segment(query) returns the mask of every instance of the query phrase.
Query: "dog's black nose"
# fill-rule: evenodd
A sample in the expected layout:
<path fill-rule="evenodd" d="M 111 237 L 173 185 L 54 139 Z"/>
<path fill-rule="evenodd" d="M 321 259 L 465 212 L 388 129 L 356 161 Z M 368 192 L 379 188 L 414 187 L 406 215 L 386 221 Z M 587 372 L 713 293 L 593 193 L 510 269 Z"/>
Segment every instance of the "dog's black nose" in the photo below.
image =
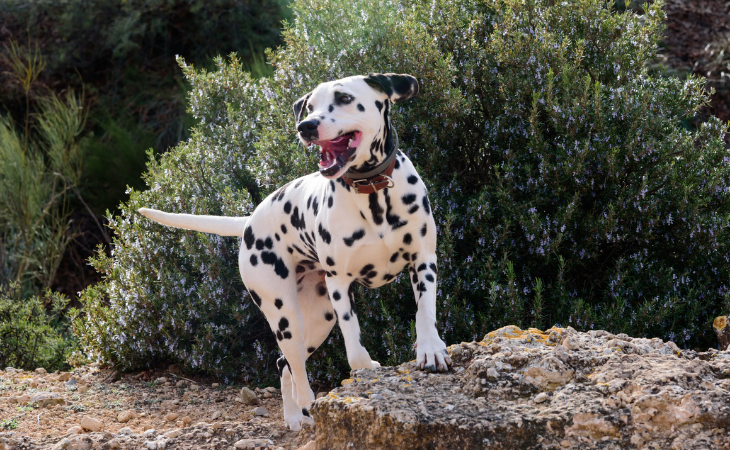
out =
<path fill-rule="evenodd" d="M 320 123 L 319 120 L 313 119 L 300 122 L 297 128 L 302 138 L 312 141 L 313 140 L 317 140 L 318 136 L 318 131 L 317 129 Z"/>

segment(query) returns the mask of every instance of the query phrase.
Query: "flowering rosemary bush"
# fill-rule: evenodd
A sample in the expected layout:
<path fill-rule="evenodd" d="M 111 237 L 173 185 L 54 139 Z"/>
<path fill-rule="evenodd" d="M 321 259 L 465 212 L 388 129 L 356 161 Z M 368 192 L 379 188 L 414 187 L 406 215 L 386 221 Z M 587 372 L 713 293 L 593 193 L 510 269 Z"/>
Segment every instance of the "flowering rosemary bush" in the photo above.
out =
<path fill-rule="evenodd" d="M 189 141 L 148 164 L 147 192 L 132 191 L 121 216 L 110 218 L 117 242 L 111 258 L 100 254 L 92 263 L 106 275 L 104 282 L 83 292 L 84 313 L 74 323 L 86 351 L 127 369 L 161 360 L 177 361 L 228 380 L 270 383 L 277 351 L 272 334 L 239 279 L 237 263 L 239 240 L 162 227 L 134 213 L 141 206 L 186 213 L 244 215 L 278 186 L 316 169 L 316 152 L 301 147 L 296 138 L 291 103 L 322 81 L 371 72 L 411 73 L 419 78 L 419 98 L 394 106 L 393 119 L 403 149 L 417 165 L 429 188 L 439 231 L 439 325 L 448 343 L 480 338 L 486 331 L 505 325 L 548 327 L 555 324 L 583 329 L 600 328 L 642 336 L 657 336 L 687 346 L 711 345 L 710 319 L 727 310 L 729 299 L 730 157 L 721 140 L 728 127 L 713 117 L 696 130 L 684 125 L 708 99 L 701 78 L 667 79 L 648 73 L 644 66 L 654 55 L 664 18 L 661 1 L 647 6 L 645 16 L 611 11 L 603 0 L 579 0 L 568 2 L 505 0 L 435 0 L 404 4 L 387 0 L 298 0 L 293 3 L 296 20 L 285 28 L 286 46 L 269 53 L 276 70 L 273 78 L 253 80 L 233 56 L 211 73 L 180 63 L 192 87 L 190 105 L 200 124 Z M 358 289 L 356 305 L 366 347 L 381 363 L 392 364 L 413 358 L 415 303 L 407 275 L 401 275 L 391 285 L 375 290 Z M 310 360 L 310 377 L 331 384 L 348 370 L 337 327 L 325 344 Z"/>

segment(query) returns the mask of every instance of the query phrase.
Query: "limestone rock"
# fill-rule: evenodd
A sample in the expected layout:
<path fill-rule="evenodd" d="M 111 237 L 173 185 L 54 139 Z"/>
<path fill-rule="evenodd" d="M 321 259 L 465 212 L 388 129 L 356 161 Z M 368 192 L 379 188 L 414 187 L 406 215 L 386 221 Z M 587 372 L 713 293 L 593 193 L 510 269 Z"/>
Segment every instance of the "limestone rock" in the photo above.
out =
<path fill-rule="evenodd" d="M 273 445 L 273 441 L 266 439 L 241 439 L 234 444 L 234 448 L 237 450 L 246 449 L 269 448 L 269 446 Z"/>
<path fill-rule="evenodd" d="M 99 420 L 95 418 L 88 416 L 83 416 L 83 417 L 80 423 L 81 427 L 89 431 L 94 432 L 100 431 L 104 424 Z"/>
<path fill-rule="evenodd" d="M 259 400 L 256 394 L 247 387 L 242 387 L 239 398 L 242 403 L 246 405 L 254 405 L 258 404 Z"/>
<path fill-rule="evenodd" d="M 39 392 L 33 394 L 30 398 L 30 403 L 37 403 L 41 407 L 49 407 L 55 405 L 64 405 L 65 401 L 60 395 L 56 393 L 46 392 Z"/>
<path fill-rule="evenodd" d="M 482 342 L 464 343 L 447 348 L 455 365 L 448 373 L 429 373 L 417 369 L 414 362 L 395 367 L 355 370 L 342 386 L 316 401 L 311 411 L 316 424 L 316 449 L 419 448 L 440 449 L 469 448 L 522 449 L 555 448 L 638 448 L 650 442 L 655 448 L 715 449 L 727 442 L 727 431 L 730 425 L 730 352 L 712 350 L 701 353 L 679 349 L 673 342 L 616 335 L 603 331 L 578 332 L 571 328 L 554 328 L 544 332 L 536 329 L 522 330 L 511 325 L 487 334 Z"/>
<path fill-rule="evenodd" d="M 179 416 L 179 414 L 171 412 L 166 415 L 165 415 L 164 419 L 167 421 L 176 421 Z"/>
<path fill-rule="evenodd" d="M 132 410 L 124 410 L 126 411 L 121 411 L 117 416 L 117 421 L 121 423 L 126 423 L 135 418 L 138 416 L 136 412 Z"/>

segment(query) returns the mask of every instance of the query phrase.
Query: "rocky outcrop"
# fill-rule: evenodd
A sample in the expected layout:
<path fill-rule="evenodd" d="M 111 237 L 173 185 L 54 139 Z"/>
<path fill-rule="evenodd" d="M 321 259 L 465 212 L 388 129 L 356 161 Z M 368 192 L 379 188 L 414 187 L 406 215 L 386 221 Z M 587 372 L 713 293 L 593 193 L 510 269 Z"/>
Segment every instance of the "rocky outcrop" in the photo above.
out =
<path fill-rule="evenodd" d="M 414 362 L 395 367 L 355 370 L 343 385 L 317 401 L 312 410 L 316 424 L 316 449 L 541 449 L 594 448 L 700 449 L 727 448 L 730 440 L 730 352 L 712 350 L 702 353 L 679 349 L 673 342 L 616 335 L 603 331 L 578 332 L 572 329 L 553 328 L 545 332 L 534 329 L 524 330 L 511 326 L 491 332 L 480 342 L 464 343 L 448 347 L 454 366 L 449 373 L 429 373 L 416 369 Z"/>

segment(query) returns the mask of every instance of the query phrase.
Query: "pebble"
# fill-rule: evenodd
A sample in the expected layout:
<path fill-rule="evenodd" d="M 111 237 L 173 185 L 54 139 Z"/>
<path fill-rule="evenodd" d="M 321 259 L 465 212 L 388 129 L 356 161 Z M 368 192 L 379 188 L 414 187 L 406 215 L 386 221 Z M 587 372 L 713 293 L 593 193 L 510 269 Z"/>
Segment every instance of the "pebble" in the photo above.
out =
<path fill-rule="evenodd" d="M 542 392 L 535 396 L 534 401 L 536 403 L 542 403 L 549 399 L 549 395 L 547 394 L 548 393 Z"/>
<path fill-rule="evenodd" d="M 35 372 L 39 374 L 45 374 L 47 373 L 46 369 L 42 368 L 39 368 L 35 369 Z"/>
<path fill-rule="evenodd" d="M 182 420 L 183 424 L 187 426 L 188 425 L 192 423 L 192 418 L 188 416 L 184 416 Z"/>
<path fill-rule="evenodd" d="M 83 428 L 80 426 L 77 425 L 72 427 L 66 432 L 66 435 L 72 435 L 79 434 L 83 433 Z"/>
<path fill-rule="evenodd" d="M 268 412 L 266 408 L 260 406 L 260 407 L 255 408 L 253 411 L 256 416 L 268 416 Z"/>
<path fill-rule="evenodd" d="M 65 384 L 67 387 L 76 386 L 78 383 L 76 379 L 69 379 Z"/>
<path fill-rule="evenodd" d="M 179 437 L 182 433 L 183 432 L 179 429 L 174 429 L 165 433 L 165 436 L 171 439 L 173 439 Z"/>
<path fill-rule="evenodd" d="M 217 388 L 221 385 L 218 383 L 212 383 L 211 387 L 213 388 Z"/>
<path fill-rule="evenodd" d="M 268 399 L 273 397 L 273 394 L 271 392 L 265 391 L 262 396 L 264 398 Z"/>
<path fill-rule="evenodd" d="M 166 415 L 165 415 L 164 419 L 167 421 L 174 421 L 178 419 L 179 415 L 179 414 L 171 412 Z"/>
<path fill-rule="evenodd" d="M 128 436 L 133 435 L 136 433 L 129 427 L 123 427 L 125 428 L 121 428 L 117 433 L 119 435 Z"/>

